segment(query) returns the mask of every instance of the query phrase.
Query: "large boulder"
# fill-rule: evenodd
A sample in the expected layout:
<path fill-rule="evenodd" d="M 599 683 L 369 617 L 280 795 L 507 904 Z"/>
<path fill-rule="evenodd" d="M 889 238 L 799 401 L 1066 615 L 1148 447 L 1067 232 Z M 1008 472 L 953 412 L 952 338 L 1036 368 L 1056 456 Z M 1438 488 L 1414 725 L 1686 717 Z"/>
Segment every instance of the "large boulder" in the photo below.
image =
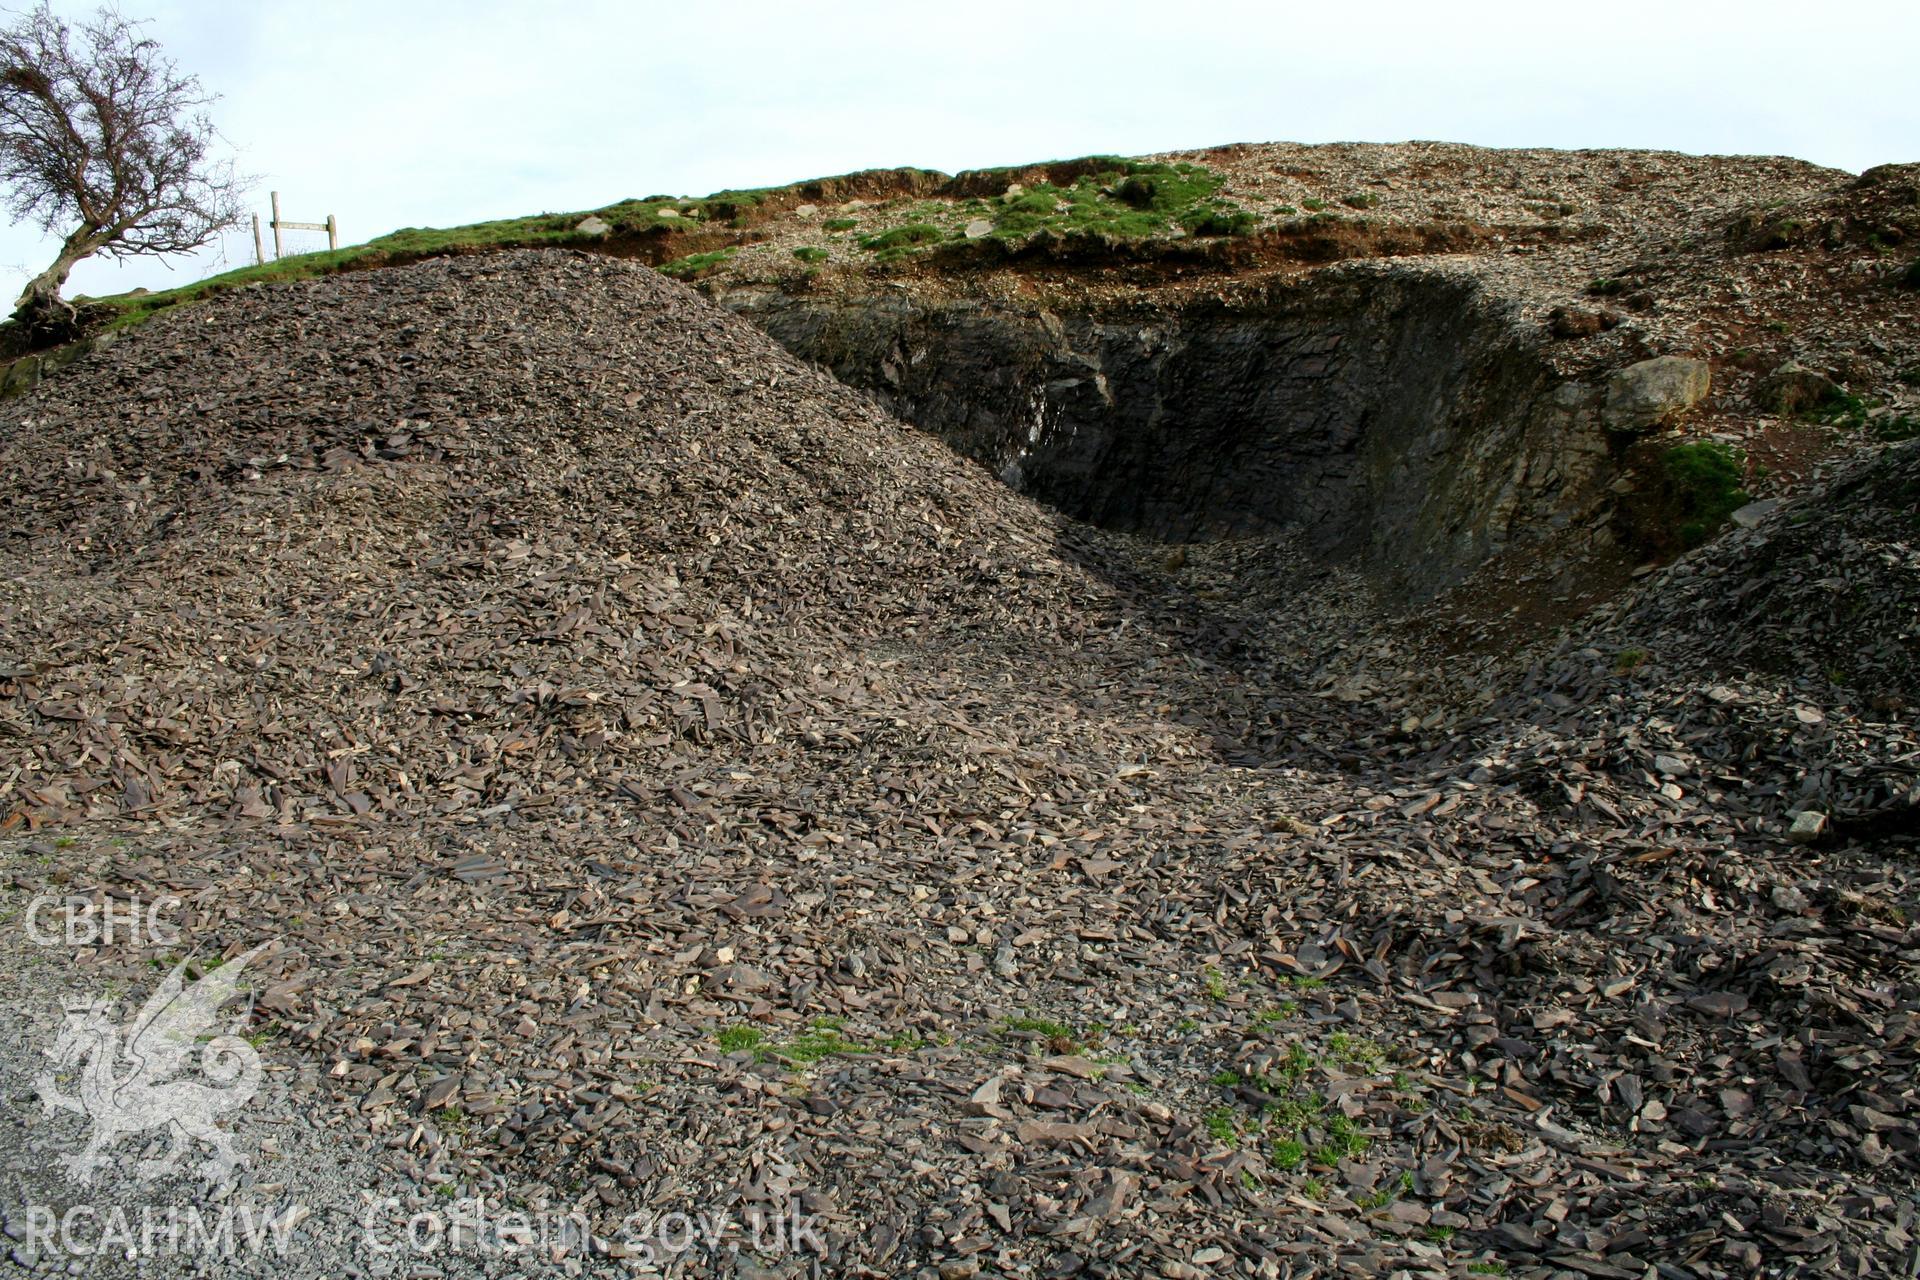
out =
<path fill-rule="evenodd" d="M 1608 428 L 1619 431 L 1641 431 L 1664 425 L 1705 399 L 1711 387 L 1711 368 L 1705 361 L 1681 356 L 1664 356 L 1642 361 L 1615 372 L 1608 382 L 1605 415 Z"/>

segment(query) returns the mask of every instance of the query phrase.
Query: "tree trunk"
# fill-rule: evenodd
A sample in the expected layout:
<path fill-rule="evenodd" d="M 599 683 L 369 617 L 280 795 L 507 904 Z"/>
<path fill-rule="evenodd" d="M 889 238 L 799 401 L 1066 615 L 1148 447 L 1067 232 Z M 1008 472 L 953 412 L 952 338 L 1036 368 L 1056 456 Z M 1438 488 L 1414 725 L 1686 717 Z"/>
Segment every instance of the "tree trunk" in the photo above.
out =
<path fill-rule="evenodd" d="M 67 237 L 56 259 L 49 267 L 29 281 L 16 303 L 15 316 L 23 318 L 65 308 L 59 294 L 73 267 L 93 253 L 101 244 L 96 227 L 84 226 Z"/>

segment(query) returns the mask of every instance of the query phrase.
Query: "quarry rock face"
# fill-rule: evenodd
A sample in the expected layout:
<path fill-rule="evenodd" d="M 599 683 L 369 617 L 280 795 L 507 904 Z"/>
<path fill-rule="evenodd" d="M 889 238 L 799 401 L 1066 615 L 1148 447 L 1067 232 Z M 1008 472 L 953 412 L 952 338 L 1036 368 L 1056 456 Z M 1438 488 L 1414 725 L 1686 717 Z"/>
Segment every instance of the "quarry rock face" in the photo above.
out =
<path fill-rule="evenodd" d="M 876 298 L 840 303 L 747 290 L 730 291 L 723 301 L 805 359 L 819 363 L 1031 496 L 1078 519 L 1170 542 L 1299 530 L 1328 555 L 1358 558 L 1414 595 L 1438 591 L 1528 531 L 1561 527 L 1590 513 L 1609 474 L 1604 430 L 1583 388 L 1563 384 L 1466 278 L 1409 267 L 1370 265 L 1319 274 L 1231 300 L 1180 307 L 1040 310 Z M 1665 374 L 1662 394 L 1703 391 L 1698 382 Z"/>

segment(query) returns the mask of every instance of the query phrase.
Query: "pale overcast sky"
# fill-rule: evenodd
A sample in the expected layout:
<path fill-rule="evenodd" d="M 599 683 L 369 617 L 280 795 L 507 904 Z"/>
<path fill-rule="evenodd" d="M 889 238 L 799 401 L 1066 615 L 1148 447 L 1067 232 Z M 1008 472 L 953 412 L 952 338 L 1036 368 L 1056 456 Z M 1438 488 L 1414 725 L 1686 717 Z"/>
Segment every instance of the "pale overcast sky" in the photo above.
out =
<path fill-rule="evenodd" d="M 436 3 L 431 0 L 124 0 L 122 8 L 222 98 L 214 114 L 245 170 L 259 176 L 257 208 L 278 188 L 287 218 L 337 216 L 348 244 L 397 228 L 585 208 L 658 192 L 696 194 L 883 166 L 972 167 L 1096 153 L 1135 154 L 1240 141 L 1456 141 L 1498 146 L 1641 147 L 1697 152 L 1789 154 L 1846 170 L 1920 158 L 1920 1 L 1504 3 L 1109 0 L 1095 5 L 967 0 L 838 4 L 567 0 Z M 69 293 L 167 286 L 252 260 L 248 234 L 191 261 L 82 264 Z M 53 243 L 28 226 L 0 231 L 0 262 L 12 290 L 52 257 Z M 87 13 L 94 5 L 57 0 L 60 13 Z"/>

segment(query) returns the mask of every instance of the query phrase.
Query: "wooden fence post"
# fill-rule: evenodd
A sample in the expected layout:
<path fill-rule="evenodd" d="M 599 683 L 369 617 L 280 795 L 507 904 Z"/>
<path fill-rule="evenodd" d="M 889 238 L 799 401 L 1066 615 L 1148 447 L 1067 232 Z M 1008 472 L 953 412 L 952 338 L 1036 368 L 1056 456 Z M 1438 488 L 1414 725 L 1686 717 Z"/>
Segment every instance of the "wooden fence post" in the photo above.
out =
<path fill-rule="evenodd" d="M 336 217 L 330 213 L 324 223 L 301 222 L 285 220 L 281 216 L 278 192 L 271 192 L 272 217 L 271 222 L 274 236 L 275 260 L 283 256 L 282 230 L 324 231 L 328 236 L 330 250 L 338 250 L 338 230 Z M 258 234 L 258 219 L 255 215 L 256 243 Z"/>
<path fill-rule="evenodd" d="M 256 212 L 252 217 L 252 224 L 253 238 L 256 250 L 256 265 L 263 265 L 265 261 L 264 246 L 260 220 Z"/>

